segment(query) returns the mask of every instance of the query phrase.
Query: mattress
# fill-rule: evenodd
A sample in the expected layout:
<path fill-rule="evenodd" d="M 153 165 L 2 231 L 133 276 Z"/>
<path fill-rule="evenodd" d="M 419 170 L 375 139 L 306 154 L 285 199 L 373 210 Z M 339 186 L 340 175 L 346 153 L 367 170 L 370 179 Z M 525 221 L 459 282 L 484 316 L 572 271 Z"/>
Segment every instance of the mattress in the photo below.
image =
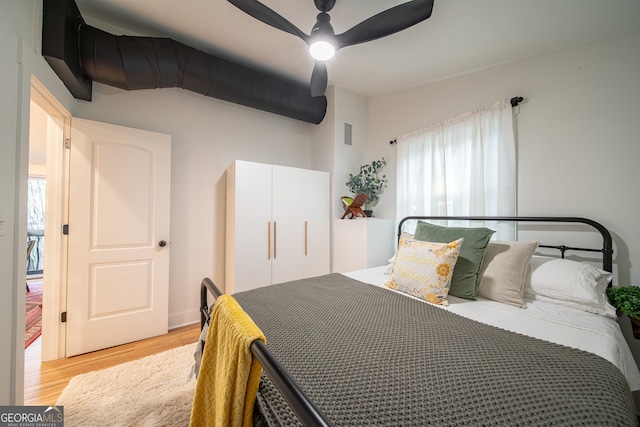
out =
<path fill-rule="evenodd" d="M 626 378 L 632 391 L 640 391 L 640 372 L 617 322 L 613 319 L 544 301 L 527 299 L 527 309 L 520 308 L 494 301 L 480 298 L 474 301 L 448 296 L 449 307 L 437 306 L 437 307 L 486 324 L 521 334 L 593 353 L 609 361 L 619 368 Z M 348 277 L 383 288 L 396 293 L 425 302 L 409 295 L 388 288 L 384 285 L 388 279 L 387 265 L 342 274 Z"/>

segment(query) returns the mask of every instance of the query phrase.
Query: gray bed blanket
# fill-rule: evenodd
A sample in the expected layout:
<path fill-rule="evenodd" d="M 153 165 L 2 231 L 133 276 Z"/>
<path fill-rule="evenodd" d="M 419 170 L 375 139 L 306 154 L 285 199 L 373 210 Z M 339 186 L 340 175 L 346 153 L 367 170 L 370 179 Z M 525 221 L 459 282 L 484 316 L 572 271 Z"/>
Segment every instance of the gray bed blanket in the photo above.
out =
<path fill-rule="evenodd" d="M 267 346 L 307 394 L 336 426 L 511 426 L 522 425 L 543 426 L 560 425 L 625 426 L 636 425 L 631 395 L 626 379 L 614 365 L 599 356 L 488 326 L 398 294 L 336 274 L 279 284 L 233 295 L 267 337 Z M 257 402 L 269 425 L 301 425 L 263 373 Z"/>

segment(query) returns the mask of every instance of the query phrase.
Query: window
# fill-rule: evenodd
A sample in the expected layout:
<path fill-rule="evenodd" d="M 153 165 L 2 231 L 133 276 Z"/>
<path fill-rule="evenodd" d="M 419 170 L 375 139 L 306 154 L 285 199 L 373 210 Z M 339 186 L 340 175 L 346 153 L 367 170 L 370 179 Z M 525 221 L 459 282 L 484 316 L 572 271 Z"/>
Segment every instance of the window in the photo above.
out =
<path fill-rule="evenodd" d="M 27 274 L 41 274 L 43 271 L 43 267 L 45 215 L 45 196 L 46 182 L 44 178 L 40 178 L 30 177 L 28 181 L 27 222 L 27 247 L 29 247 L 29 242 L 34 241 L 33 247 L 29 254 L 27 261 Z"/>
<path fill-rule="evenodd" d="M 469 112 L 398 138 L 397 175 L 397 218 L 414 215 L 511 216 L 516 214 L 516 156 L 512 108 L 508 98 L 481 109 Z M 500 224 L 496 238 L 506 240 L 513 238 L 513 224 Z M 485 224 L 490 227 L 496 224 Z"/>

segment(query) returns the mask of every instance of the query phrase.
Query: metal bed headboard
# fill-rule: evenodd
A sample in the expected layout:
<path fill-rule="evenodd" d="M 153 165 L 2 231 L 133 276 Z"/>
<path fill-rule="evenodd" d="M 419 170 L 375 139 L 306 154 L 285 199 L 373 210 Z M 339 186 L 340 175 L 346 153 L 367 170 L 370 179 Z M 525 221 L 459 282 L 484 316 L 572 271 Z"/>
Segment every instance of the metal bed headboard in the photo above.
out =
<path fill-rule="evenodd" d="M 406 221 L 413 220 L 460 220 L 483 221 L 510 222 L 526 222 L 549 223 L 579 223 L 588 225 L 597 230 L 602 236 L 602 248 L 587 248 L 573 247 L 562 245 L 548 245 L 540 244 L 539 247 L 556 249 L 560 250 L 562 258 L 567 250 L 583 251 L 590 252 L 598 252 L 602 254 L 602 267 L 604 271 L 612 272 L 613 262 L 613 255 L 612 238 L 608 229 L 601 224 L 593 220 L 579 217 L 523 217 L 501 216 L 409 216 L 402 219 L 398 226 L 398 241 L 401 235 L 403 226 Z"/>

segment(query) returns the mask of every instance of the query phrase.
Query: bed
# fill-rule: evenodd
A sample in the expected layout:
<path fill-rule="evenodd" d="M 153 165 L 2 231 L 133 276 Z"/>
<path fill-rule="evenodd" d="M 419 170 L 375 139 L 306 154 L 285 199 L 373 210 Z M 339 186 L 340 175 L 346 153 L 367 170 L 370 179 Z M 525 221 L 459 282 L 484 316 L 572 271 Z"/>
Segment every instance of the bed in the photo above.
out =
<path fill-rule="evenodd" d="M 268 345 L 255 341 L 251 350 L 264 369 L 257 394 L 254 420 L 256 425 L 303 425 L 308 426 L 387 425 L 637 425 L 631 391 L 640 390 L 640 374 L 604 294 L 611 281 L 612 245 L 610 233 L 598 222 L 582 218 L 522 217 L 411 217 L 401 220 L 398 229 L 399 248 L 395 260 L 388 265 L 342 274 L 338 273 L 265 287 L 233 295 L 264 333 Z M 603 245 L 595 248 L 526 242 L 515 244 L 491 241 L 492 232 L 481 237 L 487 241 L 482 252 L 475 300 L 469 300 L 464 288 L 456 288 L 454 293 L 468 298 L 446 294 L 428 304 L 429 297 L 394 285 L 394 278 L 401 282 L 402 260 L 416 261 L 416 252 L 405 252 L 437 241 L 437 232 L 443 231 L 442 244 L 461 227 L 426 226 L 434 239 L 418 240 L 423 224 L 439 221 L 490 221 L 494 223 L 569 224 L 596 229 Z M 206 278 L 202 287 L 202 321 L 205 326 L 211 309 L 206 295 L 220 296 L 220 291 Z M 565 253 L 597 253 L 602 259 L 601 269 L 579 261 L 565 259 Z M 537 251 L 559 249 L 561 258 L 538 255 Z M 519 247 L 517 267 L 502 267 L 514 262 L 511 252 Z M 414 234 L 402 229 L 412 221 L 419 221 Z M 473 247 L 473 238 L 468 235 L 459 246 Z M 453 270 L 462 265 L 459 247 Z M 437 251 L 450 249 L 439 245 Z"/>

